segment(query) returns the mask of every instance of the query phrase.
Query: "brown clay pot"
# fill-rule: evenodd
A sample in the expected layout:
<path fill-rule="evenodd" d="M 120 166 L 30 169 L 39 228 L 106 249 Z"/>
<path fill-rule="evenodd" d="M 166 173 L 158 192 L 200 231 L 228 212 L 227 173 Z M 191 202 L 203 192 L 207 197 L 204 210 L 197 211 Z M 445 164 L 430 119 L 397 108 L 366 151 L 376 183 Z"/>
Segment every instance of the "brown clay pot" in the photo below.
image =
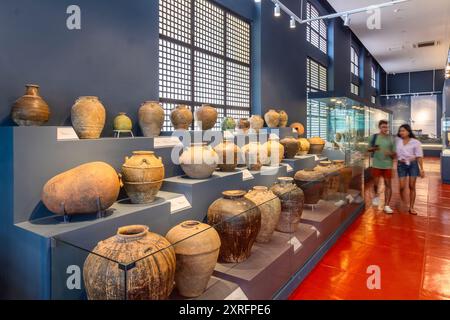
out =
<path fill-rule="evenodd" d="M 237 168 L 239 156 L 241 152 L 240 148 L 231 141 L 229 140 L 225 140 L 214 148 L 219 157 L 219 162 L 218 166 L 221 171 L 226 172 L 233 172 Z"/>
<path fill-rule="evenodd" d="M 264 126 L 264 119 L 259 115 L 252 115 L 250 119 L 249 118 L 250 124 L 250 128 L 254 130 L 257 134 Z"/>
<path fill-rule="evenodd" d="M 305 204 L 310 205 L 314 205 L 318 203 L 323 196 L 325 181 L 324 174 L 316 170 L 301 170 L 296 173 L 294 178 L 297 185 L 299 187 L 303 190 L 305 199 Z"/>
<path fill-rule="evenodd" d="M 161 188 L 165 174 L 164 166 L 161 158 L 157 158 L 153 151 L 135 151 L 131 158 L 126 157 L 125 162 L 122 166 L 122 180 L 126 191 L 132 203 L 137 204 L 141 204 L 150 203 L 154 201 L 157 194 Z"/>
<path fill-rule="evenodd" d="M 353 171 L 351 167 L 341 167 L 343 168 L 339 169 L 340 181 L 340 186 L 339 191 L 343 193 L 347 193 L 350 187 L 350 185 L 352 181 L 353 175 Z"/>
<path fill-rule="evenodd" d="M 241 118 L 238 123 L 238 129 L 240 129 L 243 133 L 247 133 L 250 128 L 250 121 L 247 119 Z"/>
<path fill-rule="evenodd" d="M 45 206 L 53 213 L 59 215 L 67 215 L 90 214 L 105 210 L 112 206 L 117 199 L 120 189 L 120 183 L 118 175 L 114 168 L 103 162 L 92 162 L 77 167 L 60 174 L 54 177 L 47 182 L 43 188 L 42 195 L 42 200 Z"/>
<path fill-rule="evenodd" d="M 297 155 L 299 148 L 298 140 L 290 136 L 286 137 L 280 141 L 284 148 L 284 158 L 287 159 L 293 159 Z"/>
<path fill-rule="evenodd" d="M 219 157 L 215 151 L 211 147 L 205 144 L 201 143 L 199 144 L 193 144 L 183 152 L 179 159 L 181 167 L 188 177 L 195 179 L 205 179 L 211 177 L 216 169 L 219 162 Z"/>
<path fill-rule="evenodd" d="M 174 109 L 172 111 L 170 117 L 172 123 L 176 131 L 177 130 L 189 130 L 193 121 L 193 116 L 192 112 L 188 106 L 184 105 L 179 105 Z"/>
<path fill-rule="evenodd" d="M 218 112 L 217 111 L 214 107 L 207 105 L 203 105 L 195 111 L 195 121 L 197 125 L 200 129 L 204 131 L 208 130 L 213 129 L 216 124 L 218 116 Z"/>
<path fill-rule="evenodd" d="M 176 258 L 174 250 L 171 245 L 164 237 L 148 231 L 148 227 L 136 225 L 119 228 L 117 235 L 98 243 L 91 254 L 89 254 L 84 264 L 83 271 L 84 282 L 89 300 L 160 300 L 167 299 L 173 290 L 176 264 Z M 126 271 L 119 268 L 118 263 L 127 266 L 135 262 L 135 266 Z"/>
<path fill-rule="evenodd" d="M 340 180 L 338 169 L 336 166 L 332 165 L 332 161 L 321 161 L 319 165 L 315 169 L 323 174 L 325 179 L 324 184 L 323 199 L 332 199 L 336 195 L 339 190 Z"/>
<path fill-rule="evenodd" d="M 325 146 L 325 142 L 322 138 L 318 137 L 314 137 L 309 139 L 308 140 L 310 144 L 309 154 L 321 155 L 323 152 Z"/>
<path fill-rule="evenodd" d="M 164 116 L 165 118 L 164 110 L 159 102 L 155 101 L 147 101 L 140 106 L 138 114 L 139 122 L 142 132 L 145 137 L 158 137 L 161 133 L 162 128 L 164 123 Z"/>
<path fill-rule="evenodd" d="M 280 114 L 276 111 L 272 109 L 270 109 L 264 116 L 265 121 L 268 127 L 271 128 L 277 128 L 280 124 Z"/>
<path fill-rule="evenodd" d="M 257 205 L 261 213 L 261 229 L 256 239 L 256 242 L 263 243 L 270 242 L 276 227 L 280 219 L 281 211 L 281 202 L 279 198 L 271 191 L 267 187 L 261 186 L 255 186 L 245 197 L 250 200 Z"/>
<path fill-rule="evenodd" d="M 48 122 L 50 115 L 50 109 L 48 105 L 42 98 L 39 93 L 39 85 L 27 84 L 25 94 L 13 103 L 11 114 L 12 119 L 18 126 L 40 126 Z"/>
<path fill-rule="evenodd" d="M 278 139 L 276 139 L 270 138 L 262 147 L 266 149 L 267 157 L 267 163 L 264 163 L 264 165 L 278 166 L 281 163 L 284 158 L 285 151 L 284 146 L 280 143 Z"/>
<path fill-rule="evenodd" d="M 301 123 L 297 122 L 290 125 L 290 127 L 296 131 L 299 137 L 303 135 L 305 133 L 305 129 L 303 125 Z"/>
<path fill-rule="evenodd" d="M 296 186 L 295 186 L 293 178 L 289 177 L 278 177 L 278 183 L 271 187 L 271 191 L 280 198 L 281 202 L 281 215 L 276 230 L 285 233 L 292 233 L 298 230 L 298 229 L 303 211 L 304 199 L 304 195 L 302 190 Z"/>
<path fill-rule="evenodd" d="M 207 216 L 208 220 L 208 224 L 212 225 L 218 231 L 221 241 L 221 247 L 219 257 L 220 262 L 237 263 L 247 260 L 251 254 L 251 250 L 254 243 L 261 228 L 261 215 L 260 211 L 256 205 L 245 197 L 246 191 L 234 190 L 236 191 L 227 191 L 223 192 L 223 198 L 218 199 L 209 207 Z"/>
<path fill-rule="evenodd" d="M 106 111 L 104 107 L 100 101 L 97 97 L 89 96 L 85 97 L 80 97 L 75 103 L 72 108 L 71 113 L 71 119 L 73 127 L 75 131 L 80 139 L 99 139 L 105 125 L 106 117 Z"/>
<path fill-rule="evenodd" d="M 248 169 L 252 171 L 260 171 L 263 165 L 263 164 L 267 163 L 267 152 L 264 152 L 263 146 L 260 143 L 256 142 L 250 142 L 250 143 L 244 146 L 241 151 L 245 158 L 245 162 Z"/>
<path fill-rule="evenodd" d="M 306 155 L 309 153 L 310 145 L 309 141 L 307 139 L 303 138 L 300 138 L 296 141 L 298 141 L 299 147 L 298 155 Z"/>
<path fill-rule="evenodd" d="M 280 110 L 279 112 L 280 118 L 279 127 L 283 127 L 281 128 L 287 127 L 288 121 L 288 115 L 284 110 Z"/>
<path fill-rule="evenodd" d="M 166 238 L 173 244 L 176 255 L 176 268 L 175 281 L 177 289 L 182 296 L 192 298 L 200 296 L 205 290 L 213 272 L 218 259 L 220 246 L 221 246 L 220 238 L 216 230 L 212 226 L 195 221 L 186 221 L 174 227 L 167 233 Z"/>

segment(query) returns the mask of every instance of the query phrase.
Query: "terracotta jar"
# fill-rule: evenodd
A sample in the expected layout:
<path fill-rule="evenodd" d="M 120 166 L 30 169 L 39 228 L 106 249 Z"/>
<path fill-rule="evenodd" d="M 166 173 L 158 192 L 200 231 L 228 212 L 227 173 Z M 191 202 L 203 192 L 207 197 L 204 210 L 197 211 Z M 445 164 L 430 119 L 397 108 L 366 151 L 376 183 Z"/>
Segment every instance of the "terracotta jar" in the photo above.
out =
<path fill-rule="evenodd" d="M 263 165 L 263 164 L 267 163 L 267 152 L 260 143 L 256 142 L 251 142 L 242 148 L 242 153 L 245 157 L 245 162 L 248 169 L 252 171 L 260 171 Z"/>
<path fill-rule="evenodd" d="M 80 139 L 99 139 L 105 125 L 106 117 L 106 111 L 104 107 L 100 101 L 97 97 L 89 96 L 85 97 L 80 97 L 75 103 L 72 108 L 71 113 L 71 119 L 73 127 L 75 131 Z"/>
<path fill-rule="evenodd" d="M 297 140 L 299 147 L 298 155 L 306 155 L 309 153 L 310 145 L 309 141 L 306 139 L 304 138 L 300 138 Z"/>
<path fill-rule="evenodd" d="M 280 110 L 279 112 L 280 118 L 279 127 L 283 127 L 281 128 L 287 127 L 288 121 L 288 115 L 284 110 Z"/>
<path fill-rule="evenodd" d="M 271 191 L 281 200 L 281 213 L 278 225 L 277 224 L 276 230 L 284 233 L 292 233 L 297 231 L 300 223 L 304 204 L 304 192 L 294 184 L 294 179 L 290 177 L 278 177 L 278 183 L 271 187 Z"/>
<path fill-rule="evenodd" d="M 209 207 L 207 216 L 208 224 L 213 226 L 219 234 L 221 241 L 221 247 L 219 257 L 220 262 L 235 263 L 242 262 L 249 258 L 254 243 L 261 228 L 261 213 L 257 206 L 251 201 L 245 198 L 246 191 L 233 190 L 235 191 L 227 191 L 223 192 L 223 198 L 218 199 Z"/>
<path fill-rule="evenodd" d="M 42 200 L 45 206 L 53 213 L 59 215 L 67 215 L 90 214 L 105 210 L 112 206 L 117 199 L 120 191 L 120 183 L 118 175 L 114 168 L 103 162 L 92 162 L 77 167 L 60 174 L 54 177 L 47 182 L 43 188 L 42 195 Z"/>
<path fill-rule="evenodd" d="M 188 106 L 184 105 L 179 105 L 171 111 L 170 119 L 176 131 L 177 130 L 189 130 L 192 124 L 193 120 L 193 116 L 192 112 Z"/>
<path fill-rule="evenodd" d="M 164 237 L 148 231 L 146 226 L 134 225 L 119 228 L 116 235 L 98 243 L 91 254 L 89 254 L 84 264 L 83 271 L 84 282 L 87 294 L 89 300 L 160 300 L 167 299 L 173 290 L 176 264 L 176 258 L 174 250 L 171 245 Z M 119 264 L 126 267 L 135 262 L 135 266 L 126 271 L 119 268 Z"/>
<path fill-rule="evenodd" d="M 340 186 L 339 191 L 343 193 L 347 193 L 350 188 L 350 185 L 352 181 L 353 175 L 353 171 L 351 167 L 345 167 L 345 166 L 339 169 L 340 181 Z"/>
<path fill-rule="evenodd" d="M 113 127 L 115 131 L 131 131 L 133 127 L 132 121 L 124 112 L 120 112 L 118 116 L 115 117 L 114 122 L 114 127 Z"/>
<path fill-rule="evenodd" d="M 268 127 L 271 128 L 277 128 L 280 124 L 280 114 L 276 111 L 272 109 L 270 109 L 264 116 L 265 121 Z"/>
<path fill-rule="evenodd" d="M 284 148 L 284 158 L 287 159 L 293 159 L 297 155 L 299 148 L 298 140 L 291 136 L 288 136 L 281 140 L 280 141 Z"/>
<path fill-rule="evenodd" d="M 216 152 L 209 146 L 205 144 L 201 143 L 199 144 L 193 144 L 183 152 L 179 159 L 181 167 L 188 177 L 195 179 L 205 179 L 211 177 L 216 169 L 219 162 L 219 158 Z"/>
<path fill-rule="evenodd" d="M 164 110 L 159 102 L 155 101 L 147 101 L 140 106 L 138 114 L 139 119 L 139 123 L 144 136 L 147 137 L 156 137 L 160 135 L 164 122 L 165 115 Z"/>
<path fill-rule="evenodd" d="M 296 131 L 299 137 L 303 135 L 305 133 L 305 129 L 303 125 L 301 123 L 297 122 L 290 125 L 290 127 Z"/>
<path fill-rule="evenodd" d="M 218 259 L 220 246 L 221 246 L 220 238 L 216 230 L 212 226 L 195 221 L 186 221 L 174 227 L 167 233 L 166 237 L 173 245 L 176 255 L 176 267 L 175 280 L 176 286 L 180 294 L 185 297 L 192 298 L 200 296 L 205 290 L 211 277 Z"/>
<path fill-rule="evenodd" d="M 238 129 L 239 129 L 245 134 L 249 131 L 250 127 L 250 121 L 247 119 L 241 118 L 238 123 Z"/>
<path fill-rule="evenodd" d="M 203 105 L 195 111 L 195 121 L 197 125 L 200 129 L 204 131 L 213 129 L 216 124 L 218 116 L 218 112 L 217 111 L 214 107 L 207 105 Z"/>
<path fill-rule="evenodd" d="M 279 139 L 275 138 L 269 138 L 269 142 L 268 140 L 263 146 L 266 150 L 268 158 L 267 164 L 266 162 L 265 165 L 278 166 L 279 166 L 282 161 L 284 158 L 285 151 L 284 147 L 279 141 Z"/>
<path fill-rule="evenodd" d="M 135 151 L 130 158 L 126 157 L 125 162 L 122 166 L 122 180 L 126 191 L 132 203 L 137 204 L 144 204 L 153 202 L 162 185 L 165 174 L 164 166 L 161 158 L 157 158 L 153 151 Z"/>
<path fill-rule="evenodd" d="M 310 146 L 309 154 L 321 155 L 323 152 L 325 146 L 325 142 L 322 138 L 318 137 L 313 137 L 309 139 L 308 139 Z"/>
<path fill-rule="evenodd" d="M 333 165 L 331 161 L 321 161 L 319 165 L 315 169 L 323 174 L 325 179 L 324 184 L 323 199 L 332 199 L 336 194 L 339 190 L 340 180 L 338 169 Z"/>
<path fill-rule="evenodd" d="M 239 157 L 241 152 L 240 148 L 236 145 L 230 140 L 225 139 L 225 140 L 214 148 L 219 157 L 219 162 L 218 166 L 221 171 L 226 172 L 233 172 L 237 168 L 238 162 Z"/>
<path fill-rule="evenodd" d="M 294 178 L 297 185 L 299 187 L 303 190 L 305 198 L 305 204 L 310 205 L 315 205 L 319 202 L 323 195 L 325 183 L 325 178 L 323 174 L 317 170 L 311 169 L 313 170 L 301 170 L 296 173 Z"/>
<path fill-rule="evenodd" d="M 11 115 L 12 119 L 17 125 L 22 126 L 40 126 L 48 122 L 50 115 L 50 109 L 48 105 L 42 98 L 39 93 L 39 85 L 27 84 L 25 94 L 13 103 Z"/>
<path fill-rule="evenodd" d="M 229 131 L 234 131 L 236 127 L 236 123 L 234 119 L 230 117 L 227 117 L 223 119 L 221 127 L 222 127 L 222 131 L 226 131 L 231 130 Z"/>
<path fill-rule="evenodd" d="M 261 229 L 255 241 L 261 243 L 266 243 L 270 241 L 272 237 L 276 227 L 279 223 L 281 212 L 281 202 L 279 198 L 271 191 L 267 187 L 263 186 L 255 186 L 245 197 L 250 200 L 257 205 L 261 213 Z"/>
<path fill-rule="evenodd" d="M 259 133 L 259 132 L 264 126 L 264 119 L 259 115 L 252 115 L 250 119 L 249 118 L 250 124 L 250 128 L 255 131 L 253 132 Z"/>

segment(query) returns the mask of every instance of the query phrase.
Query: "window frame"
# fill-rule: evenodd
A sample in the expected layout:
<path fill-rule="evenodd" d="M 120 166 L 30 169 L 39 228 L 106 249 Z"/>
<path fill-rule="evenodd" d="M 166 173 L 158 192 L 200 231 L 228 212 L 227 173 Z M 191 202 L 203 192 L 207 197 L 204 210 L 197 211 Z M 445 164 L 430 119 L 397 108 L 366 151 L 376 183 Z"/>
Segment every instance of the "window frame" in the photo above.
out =
<path fill-rule="evenodd" d="M 328 90 L 328 68 L 316 60 L 308 56 L 306 60 L 306 84 L 307 92 L 327 92 Z M 317 82 L 318 86 L 316 87 L 312 85 L 312 67 L 314 63 L 317 67 Z M 324 87 L 321 86 L 324 84 Z M 325 81 L 324 83 L 321 81 Z"/>
<path fill-rule="evenodd" d="M 352 44 L 351 46 L 351 55 L 350 59 L 351 65 L 350 71 L 351 69 L 351 74 L 359 78 L 360 78 L 360 61 L 359 52 Z"/>
<path fill-rule="evenodd" d="M 360 86 L 352 82 L 351 85 L 351 93 L 357 96 L 361 95 L 360 94 Z"/>
<path fill-rule="evenodd" d="M 327 55 L 328 53 L 328 24 L 323 20 L 315 20 L 317 21 L 308 22 L 306 26 L 306 39 L 308 43 L 309 43 L 318 49 L 323 53 Z M 316 18 L 320 16 L 320 12 L 318 8 L 308 1 L 306 4 L 306 19 Z M 317 38 L 317 46 L 313 40 L 313 33 Z M 313 16 L 313 12 L 316 13 Z M 325 44 L 325 47 L 322 46 Z"/>
<path fill-rule="evenodd" d="M 307 97 L 307 137 L 310 138 L 317 135 L 312 133 L 318 132 L 320 137 L 327 140 L 328 122 L 328 108 L 326 104 Z M 307 95 L 311 92 L 324 92 L 328 91 L 328 68 L 313 58 L 308 56 L 306 60 L 306 83 Z M 312 85 L 312 74 L 311 70 L 313 65 L 317 67 L 317 80 L 318 86 L 316 87 Z M 317 115 L 312 115 L 312 107 L 317 108 Z M 322 81 L 322 77 L 324 81 L 324 84 Z"/>
<path fill-rule="evenodd" d="M 374 65 L 371 65 L 371 84 L 372 88 L 377 89 L 378 89 L 377 72 L 377 71 Z"/>

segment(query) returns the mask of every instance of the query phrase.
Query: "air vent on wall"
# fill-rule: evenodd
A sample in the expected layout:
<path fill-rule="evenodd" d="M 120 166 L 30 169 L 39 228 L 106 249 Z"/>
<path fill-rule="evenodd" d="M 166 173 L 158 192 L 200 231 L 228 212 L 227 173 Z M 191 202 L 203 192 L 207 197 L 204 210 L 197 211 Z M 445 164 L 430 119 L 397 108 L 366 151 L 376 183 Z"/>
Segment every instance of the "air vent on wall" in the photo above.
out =
<path fill-rule="evenodd" d="M 440 44 L 439 41 L 428 41 L 424 42 L 420 42 L 416 44 L 413 45 L 414 48 L 423 48 L 427 47 L 438 46 Z"/>

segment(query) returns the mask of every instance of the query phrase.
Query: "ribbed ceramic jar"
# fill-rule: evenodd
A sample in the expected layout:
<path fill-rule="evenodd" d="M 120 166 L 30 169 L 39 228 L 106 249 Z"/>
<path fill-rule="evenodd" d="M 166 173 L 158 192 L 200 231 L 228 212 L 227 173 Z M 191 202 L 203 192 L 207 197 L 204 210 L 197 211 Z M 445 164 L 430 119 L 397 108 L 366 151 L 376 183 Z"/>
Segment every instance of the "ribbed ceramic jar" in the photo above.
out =
<path fill-rule="evenodd" d="M 167 299 L 173 290 L 175 276 L 176 262 L 175 252 L 170 243 L 164 237 L 148 231 L 146 226 L 135 225 L 119 228 L 116 235 L 98 243 L 91 254 L 89 254 L 84 264 L 83 271 L 84 282 L 87 294 L 88 300 L 160 300 Z M 126 272 L 124 268 L 134 263 L 136 264 Z M 125 267 L 119 269 L 119 263 Z"/>
<path fill-rule="evenodd" d="M 42 98 L 39 93 L 39 85 L 28 84 L 26 87 L 25 95 L 24 95 L 14 102 L 12 107 L 11 116 L 13 120 L 17 125 L 22 126 L 40 126 L 48 122 L 50 115 L 50 109 L 48 105 Z"/>
<path fill-rule="evenodd" d="M 115 117 L 113 126 L 114 130 L 119 131 L 131 131 L 133 127 L 132 120 L 123 112 L 121 112 Z"/>
<path fill-rule="evenodd" d="M 310 144 L 309 154 L 321 155 L 323 152 L 325 146 L 325 142 L 322 138 L 318 137 L 314 137 L 309 139 L 308 140 Z"/>
<path fill-rule="evenodd" d="M 193 116 L 192 112 L 188 106 L 184 105 L 179 105 L 171 111 L 170 119 L 176 131 L 177 130 L 189 130 L 191 127 L 193 120 Z"/>
<path fill-rule="evenodd" d="M 309 153 L 310 145 L 309 141 L 307 139 L 303 138 L 300 138 L 296 141 L 298 141 L 299 148 L 298 155 L 306 155 Z"/>
<path fill-rule="evenodd" d="M 293 178 L 289 177 L 278 177 L 278 183 L 271 187 L 271 191 L 281 200 L 281 213 L 278 225 L 277 224 L 276 230 L 285 233 L 292 233 L 298 230 L 298 229 L 303 211 L 304 199 L 303 191 L 294 184 Z"/>
<path fill-rule="evenodd" d="M 219 162 L 218 166 L 221 171 L 226 172 L 234 172 L 237 167 L 239 158 L 241 151 L 239 147 L 233 143 L 233 141 L 225 139 L 222 143 L 218 144 L 214 149 L 219 157 Z"/>
<path fill-rule="evenodd" d="M 220 246 L 221 246 L 220 238 L 216 230 L 212 226 L 195 221 L 185 221 L 171 229 L 165 237 L 173 244 L 176 255 L 177 269 L 176 267 L 175 281 L 177 289 L 181 295 L 189 298 L 199 297 L 205 291 L 218 259 Z"/>
<path fill-rule="evenodd" d="M 179 159 L 181 167 L 188 177 L 195 179 L 205 179 L 211 177 L 216 169 L 219 162 L 219 158 L 216 152 L 209 146 L 205 144 L 201 143 L 199 144 L 193 144 L 183 152 Z"/>
<path fill-rule="evenodd" d="M 263 146 L 266 150 L 268 158 L 268 163 L 265 163 L 265 165 L 277 166 L 281 163 L 284 158 L 285 150 L 284 146 L 280 143 L 278 139 L 276 139 L 270 138 Z"/>
<path fill-rule="evenodd" d="M 305 198 L 305 204 L 310 205 L 315 205 L 319 202 L 323 195 L 324 192 L 325 182 L 324 174 L 316 170 L 301 170 L 296 173 L 294 178 L 297 185 L 299 187 L 303 190 Z"/>
<path fill-rule="evenodd" d="M 144 136 L 147 137 L 156 137 L 160 135 L 163 126 L 165 114 L 164 115 L 164 110 L 159 102 L 155 101 L 147 101 L 140 106 L 138 114 L 139 119 L 139 123 Z"/>
<path fill-rule="evenodd" d="M 285 128 L 286 126 L 287 128 L 288 120 L 288 115 L 284 110 L 280 110 L 279 112 L 280 118 L 279 127 Z"/>
<path fill-rule="evenodd" d="M 267 152 L 260 143 L 256 142 L 251 142 L 244 146 L 241 150 L 245 158 L 245 162 L 248 169 L 252 171 L 260 171 L 263 165 L 263 164 L 267 163 L 268 158 L 267 156 Z"/>
<path fill-rule="evenodd" d="M 103 105 L 97 97 L 89 96 L 85 97 L 80 97 L 75 103 L 72 108 L 71 113 L 71 119 L 73 127 L 75 131 L 80 139 L 99 139 L 105 125 L 106 117 L 106 111 Z"/>
<path fill-rule="evenodd" d="M 287 159 L 294 159 L 298 152 L 299 148 L 298 140 L 291 136 L 289 136 L 284 138 L 279 142 L 283 145 L 284 149 L 284 158 Z"/>
<path fill-rule="evenodd" d="M 247 198 L 257 205 L 261 213 L 261 229 L 256 239 L 256 242 L 263 243 L 270 242 L 276 227 L 279 223 L 281 212 L 281 202 L 279 198 L 271 191 L 267 187 L 263 186 L 255 186 L 245 197 Z"/>
<path fill-rule="evenodd" d="M 259 132 L 264 126 L 264 119 L 259 115 L 252 115 L 249 120 L 250 122 L 250 128 L 255 131 L 253 132 L 259 133 Z"/>
<path fill-rule="evenodd" d="M 208 105 L 203 105 L 195 111 L 195 121 L 197 125 L 200 129 L 204 131 L 208 130 L 213 129 L 216 124 L 218 118 L 218 114 L 217 110 L 213 107 Z"/>
<path fill-rule="evenodd" d="M 249 258 L 251 254 L 251 250 L 261 229 L 261 213 L 257 206 L 251 201 L 245 198 L 246 192 L 237 190 L 223 192 L 223 197 L 217 200 L 209 207 L 207 217 L 209 225 L 213 226 L 219 234 L 221 241 L 221 247 L 219 257 L 219 261 L 229 263 L 237 263 L 242 262 Z"/>
<path fill-rule="evenodd" d="M 274 109 L 270 109 L 264 116 L 265 121 L 268 127 L 271 128 L 275 128 L 279 127 L 280 123 L 280 114 L 276 111 Z"/>

